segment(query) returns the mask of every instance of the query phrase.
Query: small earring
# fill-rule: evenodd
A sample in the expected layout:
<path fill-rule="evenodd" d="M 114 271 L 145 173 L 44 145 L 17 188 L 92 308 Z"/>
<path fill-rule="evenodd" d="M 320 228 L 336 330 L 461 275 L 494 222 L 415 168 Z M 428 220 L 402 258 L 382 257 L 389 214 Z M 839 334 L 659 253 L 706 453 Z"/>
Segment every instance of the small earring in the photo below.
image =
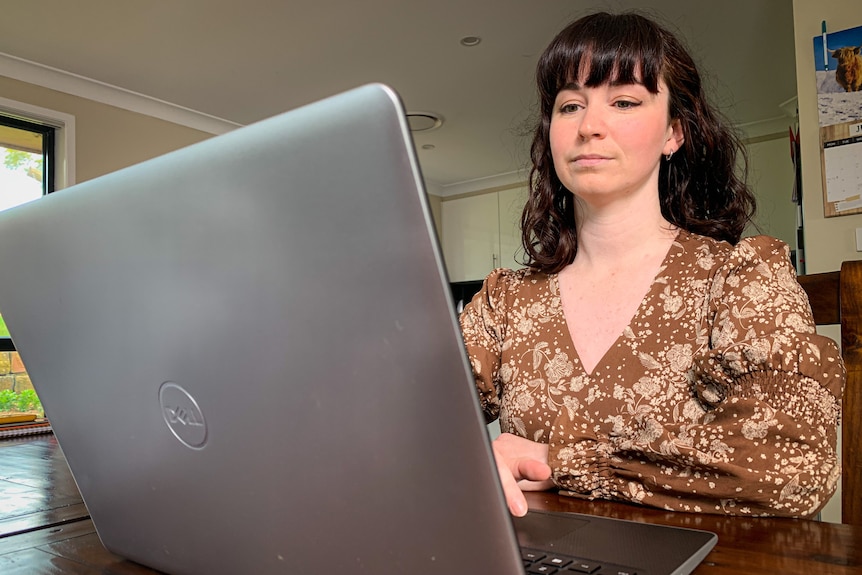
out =
<path fill-rule="evenodd" d="M 675 151 L 670 151 L 665 157 L 666 161 L 670 161 L 672 156 L 674 152 Z"/>

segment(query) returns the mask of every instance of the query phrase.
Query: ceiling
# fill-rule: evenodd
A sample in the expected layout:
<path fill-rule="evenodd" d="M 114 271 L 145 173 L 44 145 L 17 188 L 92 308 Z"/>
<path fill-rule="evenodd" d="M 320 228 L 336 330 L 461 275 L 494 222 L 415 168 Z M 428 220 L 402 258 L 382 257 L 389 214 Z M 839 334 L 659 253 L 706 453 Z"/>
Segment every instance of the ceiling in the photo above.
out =
<path fill-rule="evenodd" d="M 714 101 L 735 124 L 746 125 L 782 117 L 780 105 L 796 95 L 792 0 L 725 0 L 705 2 L 682 0 L 181 0 L 41 0 L 37 2 L 4 2 L 0 52 L 244 125 L 370 81 L 387 82 L 400 93 L 408 112 L 433 112 L 445 118 L 441 128 L 414 136 L 423 173 L 444 194 L 477 179 L 515 175 L 525 167 L 535 106 L 533 72 L 540 51 L 567 22 L 594 9 L 612 10 L 638 9 L 659 19 L 683 37 L 701 68 Z M 460 45 L 460 38 L 477 35 L 482 41 L 472 48 Z"/>

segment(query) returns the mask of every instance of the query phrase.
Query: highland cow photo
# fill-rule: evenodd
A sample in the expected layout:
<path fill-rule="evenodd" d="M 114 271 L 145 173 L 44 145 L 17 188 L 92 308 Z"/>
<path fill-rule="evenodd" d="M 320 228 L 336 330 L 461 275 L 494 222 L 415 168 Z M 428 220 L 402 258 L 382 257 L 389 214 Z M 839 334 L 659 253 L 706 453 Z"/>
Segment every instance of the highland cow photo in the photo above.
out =
<path fill-rule="evenodd" d="M 817 84 L 819 115 L 819 123 L 821 127 L 845 122 L 862 121 L 862 53 L 862 26 L 815 37 L 813 41 Z"/>

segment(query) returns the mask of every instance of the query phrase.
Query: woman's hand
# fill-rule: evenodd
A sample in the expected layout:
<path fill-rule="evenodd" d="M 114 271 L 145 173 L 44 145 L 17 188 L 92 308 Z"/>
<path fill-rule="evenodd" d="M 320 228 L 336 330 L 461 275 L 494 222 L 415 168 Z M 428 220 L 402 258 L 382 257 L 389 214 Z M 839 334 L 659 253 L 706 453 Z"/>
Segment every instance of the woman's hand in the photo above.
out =
<path fill-rule="evenodd" d="M 549 450 L 548 445 L 531 441 L 522 437 L 507 433 L 502 433 L 492 444 L 502 486 L 510 512 L 514 515 L 520 517 L 525 515 L 528 509 L 526 499 L 521 491 L 540 491 L 549 489 L 554 485 L 551 479 L 551 469 L 547 463 Z"/>

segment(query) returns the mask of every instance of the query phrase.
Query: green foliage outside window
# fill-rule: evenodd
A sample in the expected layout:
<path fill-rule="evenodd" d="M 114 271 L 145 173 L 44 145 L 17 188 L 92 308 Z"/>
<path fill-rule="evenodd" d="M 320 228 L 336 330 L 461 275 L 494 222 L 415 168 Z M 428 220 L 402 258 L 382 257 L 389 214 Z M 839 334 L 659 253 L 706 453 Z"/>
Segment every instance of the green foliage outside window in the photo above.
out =
<path fill-rule="evenodd" d="M 41 403 L 35 391 L 31 389 L 25 390 L 18 392 L 7 389 L 0 391 L 0 412 L 26 412 L 31 413 L 36 412 L 41 414 L 43 411 Z"/>

